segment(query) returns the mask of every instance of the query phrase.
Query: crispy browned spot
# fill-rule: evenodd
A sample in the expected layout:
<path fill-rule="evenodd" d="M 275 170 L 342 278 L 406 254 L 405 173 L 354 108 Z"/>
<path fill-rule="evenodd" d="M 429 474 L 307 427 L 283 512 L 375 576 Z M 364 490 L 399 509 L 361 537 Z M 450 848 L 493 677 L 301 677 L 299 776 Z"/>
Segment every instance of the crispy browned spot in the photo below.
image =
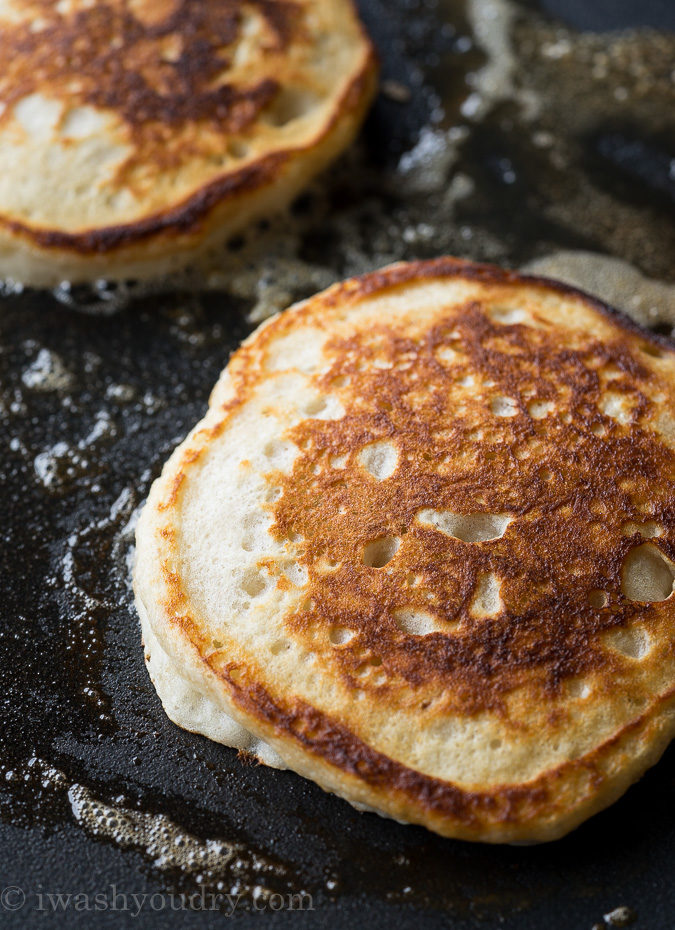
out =
<path fill-rule="evenodd" d="M 118 170 L 117 181 L 134 182 L 134 171 L 148 163 L 166 167 L 178 165 L 192 156 L 216 154 L 222 150 L 222 137 L 193 130 L 185 137 L 181 130 L 195 124 L 237 134 L 251 125 L 280 88 L 276 79 L 265 77 L 240 86 L 227 81 L 226 74 L 245 9 L 259 12 L 268 24 L 269 52 L 283 50 L 302 27 L 301 8 L 291 0 L 181 0 L 134 3 L 129 0 L 109 0 L 62 14 L 52 0 L 25 0 L 21 5 L 33 15 L 16 24 L 4 22 L 0 34 L 0 100 L 4 105 L 0 119 L 8 119 L 16 102 L 35 91 L 68 98 L 71 105 L 86 104 L 115 112 L 126 123 L 133 152 Z M 40 30 L 32 29 L 34 21 L 40 20 Z"/>
<path fill-rule="evenodd" d="M 353 630 L 358 634 L 347 649 L 334 651 L 343 674 L 362 688 L 377 687 L 363 671 L 363 664 L 376 664 L 390 679 L 402 676 L 411 686 L 433 687 L 464 712 L 499 707 L 508 692 L 527 681 L 555 691 L 562 681 L 613 662 L 597 634 L 628 622 L 637 612 L 648 625 L 652 608 L 628 600 L 621 592 L 621 564 L 628 550 L 643 539 L 625 532 L 625 524 L 651 520 L 664 529 L 653 541 L 671 560 L 675 554 L 674 462 L 672 453 L 644 423 L 653 409 L 644 388 L 654 380 L 620 334 L 614 343 L 587 342 L 579 350 L 564 345 L 552 329 L 494 323 L 480 303 L 470 303 L 457 315 L 455 309 L 417 342 L 387 323 L 329 346 L 334 362 L 321 381 L 327 393 L 338 393 L 347 414 L 339 420 L 307 419 L 289 435 L 302 451 L 290 476 L 276 476 L 286 491 L 275 505 L 275 531 L 283 538 L 294 532 L 305 540 L 302 560 L 310 572 L 310 591 L 303 611 L 287 621 L 309 643 L 316 628 Z M 424 508 L 463 514 L 508 514 L 513 518 L 501 537 L 466 543 L 418 520 Z M 357 461 L 367 444 L 386 440 L 396 446 L 399 456 L 394 474 L 380 481 Z M 470 609 L 478 588 L 491 572 L 500 580 L 501 609 L 490 617 L 477 617 Z M 441 630 L 421 636 L 406 636 L 396 624 L 395 611 L 410 608 L 433 614 Z M 601 412 L 608 372 L 612 373 L 611 390 L 627 398 L 633 419 L 629 427 Z M 375 564 L 363 555 L 368 544 L 380 539 L 400 539 L 399 548 Z M 477 381 L 471 394 L 457 388 L 469 370 Z M 330 467 L 335 456 L 346 457 L 345 469 Z"/>

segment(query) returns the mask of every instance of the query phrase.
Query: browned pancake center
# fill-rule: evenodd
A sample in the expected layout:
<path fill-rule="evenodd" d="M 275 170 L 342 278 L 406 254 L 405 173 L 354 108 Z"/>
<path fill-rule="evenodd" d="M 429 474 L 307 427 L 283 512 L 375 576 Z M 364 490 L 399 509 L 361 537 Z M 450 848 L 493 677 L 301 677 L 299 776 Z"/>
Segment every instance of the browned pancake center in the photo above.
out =
<path fill-rule="evenodd" d="M 526 682 L 554 691 L 567 679 L 603 667 L 609 675 L 622 656 L 605 648 L 598 634 L 629 623 L 638 611 L 647 631 L 654 609 L 627 596 L 621 584 L 628 551 L 647 543 L 672 559 L 675 555 L 674 463 L 672 454 L 654 431 L 640 425 L 655 413 L 658 381 L 623 340 L 569 347 L 543 319 L 535 326 L 496 322 L 474 301 L 414 340 L 387 323 L 328 347 L 333 363 L 321 380 L 322 390 L 339 398 L 346 411 L 342 419 L 306 419 L 288 434 L 301 450 L 290 475 L 273 478 L 283 492 L 274 508 L 277 536 L 298 540 L 309 575 L 309 594 L 300 612 L 285 621 L 310 644 L 318 627 L 338 646 L 333 652 L 343 675 L 362 689 L 383 689 L 401 677 L 431 698 L 441 693 L 465 712 L 501 707 L 506 694 Z"/>
<path fill-rule="evenodd" d="M 282 52 L 302 28 L 303 9 L 291 0 L 196 0 L 106 0 L 89 6 L 56 4 L 50 0 L 24 0 L 17 4 L 25 18 L 15 23 L 3 21 L 0 36 L 0 100 L 3 104 L 0 120 L 11 118 L 13 104 L 36 92 L 68 100 L 71 105 L 87 105 L 114 112 L 125 124 L 134 149 L 117 172 L 117 181 L 133 180 L 134 169 L 144 165 L 175 166 L 196 155 L 216 157 L 222 149 L 222 136 L 186 130 L 196 124 L 223 132 L 239 133 L 249 128 L 281 89 L 278 81 L 270 76 L 252 77 L 245 82 L 228 80 L 236 44 L 252 13 L 264 18 L 261 57 Z"/>

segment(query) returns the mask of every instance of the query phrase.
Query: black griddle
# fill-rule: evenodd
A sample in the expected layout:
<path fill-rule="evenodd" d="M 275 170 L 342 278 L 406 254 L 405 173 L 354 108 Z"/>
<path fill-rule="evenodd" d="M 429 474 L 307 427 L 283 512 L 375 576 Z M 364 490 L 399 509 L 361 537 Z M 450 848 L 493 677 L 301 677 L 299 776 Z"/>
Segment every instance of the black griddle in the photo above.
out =
<path fill-rule="evenodd" d="M 251 302 L 219 291 L 202 292 L 186 285 L 130 298 L 112 314 L 90 312 L 110 305 L 110 291 L 6 292 L 0 308 L 0 366 L 3 444 L 2 478 L 3 588 L 0 636 L 0 693 L 3 709 L 0 737 L 0 919 L 3 927 L 211 927 L 228 919 L 245 928 L 264 920 L 272 927 L 424 927 L 589 930 L 618 906 L 636 930 L 671 930 L 675 923 L 674 749 L 619 802 L 559 842 L 542 847 L 498 848 L 448 841 L 422 830 L 363 815 L 295 775 L 244 764 L 235 752 L 178 729 L 167 721 L 145 671 L 128 579 L 127 557 L 134 513 L 173 447 L 203 413 L 209 391 L 232 350 L 253 327 L 245 320 Z M 611 251 L 663 279 L 673 278 L 675 171 L 674 109 L 653 96 L 642 120 L 611 106 L 611 119 L 590 111 L 586 126 L 573 126 L 575 159 L 551 182 L 538 145 L 519 126 L 508 101 L 499 103 L 486 120 L 472 127 L 454 169 L 472 177 L 474 194 L 458 201 L 445 233 L 429 237 L 421 225 L 438 207 L 439 191 L 404 193 L 377 182 L 413 144 L 443 101 L 447 126 L 469 92 L 465 76 L 482 64 L 461 2 L 363 0 L 363 15 L 382 55 L 384 77 L 411 89 L 409 102 L 380 97 L 362 135 L 356 172 L 339 167 L 319 183 L 334 212 L 347 211 L 366 248 L 374 227 L 383 236 L 381 214 L 392 216 L 391 241 L 401 237 L 400 257 L 422 257 L 444 250 L 515 265 L 557 247 Z M 130 835 L 128 823 L 163 815 L 199 842 L 221 838 L 236 843 L 241 864 L 189 868 L 159 863 L 155 847 Z M 673 25 L 672 4 L 652 0 L 578 4 L 546 0 L 547 10 L 581 28 Z M 556 198 L 571 198 L 580 180 L 588 180 L 640 224 L 640 237 L 621 242 L 589 223 L 571 223 L 549 208 Z M 307 262 L 331 262 L 336 276 L 350 270 L 347 247 L 336 228 L 311 220 L 312 192 L 293 206 L 295 216 L 307 218 L 299 255 Z M 75 817 L 83 792 L 123 814 L 128 832 Z M 65 371 L 51 371 L 59 390 L 37 390 L 25 376 L 44 348 L 57 354 Z M 314 905 L 256 912 L 256 882 L 280 896 L 306 891 Z M 240 907 L 203 911 L 234 884 L 243 890 Z M 541 16 L 538 3 L 522 2 L 519 15 Z M 310 289 L 300 281 L 294 298 Z"/>

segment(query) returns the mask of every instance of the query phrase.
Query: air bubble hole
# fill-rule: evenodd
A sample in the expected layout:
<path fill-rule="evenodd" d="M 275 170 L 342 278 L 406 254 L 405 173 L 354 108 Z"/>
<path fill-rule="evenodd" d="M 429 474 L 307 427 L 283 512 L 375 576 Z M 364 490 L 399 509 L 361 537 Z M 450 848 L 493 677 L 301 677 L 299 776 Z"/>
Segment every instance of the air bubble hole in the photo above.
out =
<path fill-rule="evenodd" d="M 365 548 L 363 554 L 363 561 L 364 565 L 374 568 L 381 568 L 387 565 L 395 555 L 399 548 L 401 541 L 399 537 L 387 536 L 376 540 L 368 544 Z"/>

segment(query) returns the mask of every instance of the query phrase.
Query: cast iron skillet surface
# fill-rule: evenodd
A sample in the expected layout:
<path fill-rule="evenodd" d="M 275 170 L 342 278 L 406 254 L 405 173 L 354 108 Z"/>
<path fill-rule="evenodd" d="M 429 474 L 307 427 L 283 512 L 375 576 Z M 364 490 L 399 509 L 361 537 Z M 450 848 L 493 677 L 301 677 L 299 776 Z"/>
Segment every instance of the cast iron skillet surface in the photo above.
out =
<path fill-rule="evenodd" d="M 483 37 L 463 1 L 371 0 L 361 7 L 381 53 L 390 96 L 380 97 L 357 150 L 294 206 L 293 250 L 228 293 L 214 285 L 203 294 L 182 283 L 167 290 L 118 298 L 103 286 L 97 294 L 20 292 L 8 287 L 0 308 L 3 582 L 0 672 L 3 712 L 0 736 L 0 906 L 4 926 L 214 926 L 229 918 L 240 925 L 367 927 L 589 928 L 620 905 L 631 927 L 670 930 L 675 920 L 674 750 L 616 805 L 555 845 L 532 848 L 471 846 L 359 813 L 292 774 L 244 764 L 233 751 L 177 729 L 165 718 L 145 671 L 127 578 L 136 511 L 170 451 L 203 412 L 209 392 L 229 354 L 253 327 L 246 315 L 272 295 L 280 302 L 309 293 L 332 278 L 398 257 L 422 257 L 446 251 L 515 266 L 560 249 L 605 252 L 629 261 L 649 277 L 668 280 L 675 252 L 672 36 L 644 31 L 617 37 L 575 31 L 640 24 L 673 26 L 671 5 L 657 1 L 569 4 L 572 23 L 553 22 L 532 2 L 508 8 L 502 0 L 480 0 L 483 13 L 509 19 L 514 67 L 498 73 L 486 104 L 486 65 L 504 64 L 505 46 Z M 543 97 L 533 109 L 527 81 L 541 87 Z M 564 15 L 566 2 L 546 0 L 547 11 Z M 116 312 L 93 315 L 92 303 Z"/>

